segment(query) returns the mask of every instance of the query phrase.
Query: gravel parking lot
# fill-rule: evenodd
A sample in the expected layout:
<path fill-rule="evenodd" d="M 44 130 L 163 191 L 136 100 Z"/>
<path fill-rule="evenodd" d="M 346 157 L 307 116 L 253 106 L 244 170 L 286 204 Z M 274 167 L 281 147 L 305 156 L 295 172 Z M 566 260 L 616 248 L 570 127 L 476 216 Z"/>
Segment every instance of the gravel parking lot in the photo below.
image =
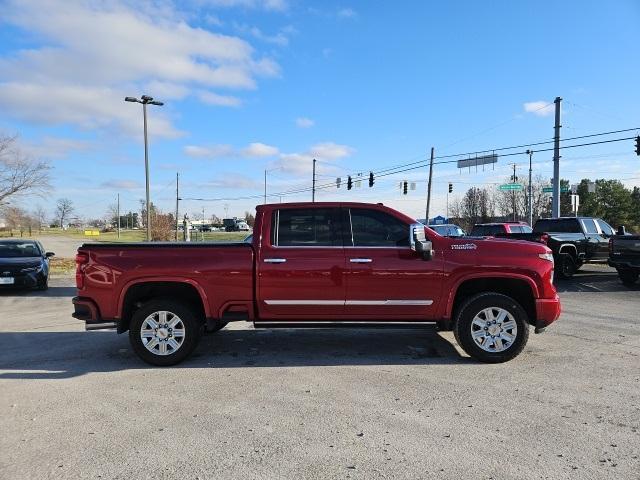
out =
<path fill-rule="evenodd" d="M 610 267 L 586 267 L 570 282 L 558 283 L 565 313 L 544 335 L 532 335 L 526 351 L 512 362 L 498 365 L 480 364 L 463 355 L 450 333 L 439 334 L 432 330 L 291 330 L 255 331 L 247 324 L 236 324 L 205 338 L 192 358 L 178 366 L 164 369 L 148 367 L 133 355 L 126 336 L 107 331 L 84 332 L 82 323 L 72 319 L 70 298 L 74 295 L 73 277 L 52 278 L 49 292 L 0 292 L 0 370 L 1 450 L 0 477 L 4 479 L 41 478 L 183 478 L 353 478 L 638 479 L 640 468 L 640 287 L 623 287 Z"/>

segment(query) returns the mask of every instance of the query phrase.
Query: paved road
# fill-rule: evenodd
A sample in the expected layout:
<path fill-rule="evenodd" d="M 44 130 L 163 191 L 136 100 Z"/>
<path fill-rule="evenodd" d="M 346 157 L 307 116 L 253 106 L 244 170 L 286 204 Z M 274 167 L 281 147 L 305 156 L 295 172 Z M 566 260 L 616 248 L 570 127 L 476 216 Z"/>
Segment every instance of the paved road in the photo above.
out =
<path fill-rule="evenodd" d="M 133 356 L 126 337 L 110 332 L 85 332 L 70 316 L 71 280 L 55 279 L 50 291 L 0 295 L 0 452 L 0 478 L 118 478 L 202 478 L 325 478 L 637 479 L 640 468 L 640 286 L 630 290 L 619 283 L 610 269 L 597 267 L 577 275 L 574 281 L 559 283 L 564 309 L 563 318 L 543 335 L 533 335 L 523 355 L 503 365 L 480 365 L 462 354 L 449 333 L 439 334 L 429 330 L 306 330 L 256 331 L 241 323 L 205 338 L 193 358 L 176 368 L 152 369 Z"/>

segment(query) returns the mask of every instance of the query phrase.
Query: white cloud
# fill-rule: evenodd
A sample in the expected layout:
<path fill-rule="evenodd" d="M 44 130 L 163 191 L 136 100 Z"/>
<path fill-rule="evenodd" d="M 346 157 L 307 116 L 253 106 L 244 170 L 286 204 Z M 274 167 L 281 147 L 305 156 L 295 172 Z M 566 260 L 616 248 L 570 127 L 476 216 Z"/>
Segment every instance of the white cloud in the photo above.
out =
<path fill-rule="evenodd" d="M 289 43 L 289 38 L 286 34 L 293 31 L 288 28 L 282 29 L 274 35 L 269 35 L 264 33 L 258 28 L 254 26 L 253 27 L 243 24 L 234 24 L 237 31 L 244 34 L 249 35 L 263 42 L 275 44 L 281 46 L 287 46 Z"/>
<path fill-rule="evenodd" d="M 195 89 L 229 88 L 238 89 L 255 89 L 259 77 L 280 75 L 279 65 L 271 59 L 260 57 L 249 43 L 237 37 L 215 33 L 199 27 L 192 27 L 166 4 L 152 16 L 143 14 L 121 1 L 74 3 L 72 9 L 66 1 L 8 0 L 2 6 L 2 20 L 43 42 L 42 46 L 10 52 L 0 57 L 0 110 L 21 119 L 52 124 L 69 123 L 85 128 L 112 126 L 131 132 L 140 121 L 129 116 L 121 103 L 123 95 L 149 94 L 161 99 L 182 99 Z M 166 117 L 156 114 L 164 125 L 158 130 L 166 136 L 175 136 L 177 132 Z M 236 102 L 232 97 L 218 96 L 216 104 L 230 105 Z M 114 93 L 113 97 L 91 96 L 99 92 Z M 83 99 L 82 105 L 73 99 L 72 93 Z M 277 3 L 263 8 L 278 8 Z M 18 100 L 14 95 L 23 93 Z M 109 101 L 113 106 L 104 106 Z"/>
<path fill-rule="evenodd" d="M 207 91 L 201 91 L 198 95 L 201 101 L 209 105 L 219 106 L 234 107 L 240 106 L 242 102 L 239 98 L 232 96 L 226 96 Z"/>
<path fill-rule="evenodd" d="M 251 144 L 242 150 L 242 154 L 247 157 L 265 157 L 274 156 L 278 154 L 279 152 L 278 148 L 262 143 L 256 142 Z"/>
<path fill-rule="evenodd" d="M 110 181 L 103 182 L 100 186 L 104 188 L 107 188 L 115 190 L 132 190 L 142 188 L 141 184 L 135 181 L 129 180 L 108 180 Z"/>
<path fill-rule="evenodd" d="M 48 125 L 71 124 L 87 129 L 100 129 L 116 127 L 131 135 L 142 135 L 142 114 L 140 105 L 123 102 L 127 91 L 119 91 L 106 87 L 75 87 L 71 85 L 44 85 L 29 83 L 0 83 L 0 106 L 6 111 L 13 112 L 14 116 L 27 121 Z M 162 112 L 162 107 L 153 107 L 153 111 L 148 113 L 150 136 L 170 138 L 181 137 L 183 133 L 174 128 L 168 118 Z"/>
<path fill-rule="evenodd" d="M 205 147 L 200 146 L 189 145 L 184 147 L 184 153 L 190 157 L 201 158 L 215 158 L 229 156 L 234 156 L 234 150 L 232 146 L 228 145 L 214 145 Z"/>
<path fill-rule="evenodd" d="M 525 112 L 532 113 L 537 116 L 541 116 L 543 117 L 548 116 L 554 113 L 554 105 L 552 101 L 551 103 L 544 101 L 536 101 L 532 102 L 527 102 L 523 105 Z"/>
<path fill-rule="evenodd" d="M 27 142 L 20 140 L 20 149 L 29 156 L 36 158 L 47 159 L 52 159 L 65 158 L 70 152 L 84 151 L 89 150 L 92 145 L 89 141 L 66 138 L 54 137 L 47 136 L 36 142 Z"/>
<path fill-rule="evenodd" d="M 326 142 L 314 145 L 305 152 L 299 153 L 282 153 L 277 161 L 273 163 L 273 168 L 279 168 L 286 172 L 297 175 L 301 175 L 306 174 L 312 170 L 313 158 L 320 161 L 317 165 L 317 172 L 333 173 L 334 169 L 330 163 L 349 156 L 355 152 L 354 148 L 344 145 L 336 144 L 332 142 Z"/>
<path fill-rule="evenodd" d="M 261 187 L 263 184 L 242 174 L 234 173 L 225 173 L 223 179 L 216 179 L 198 186 L 203 188 L 222 189 L 255 189 Z"/>
<path fill-rule="evenodd" d="M 277 147 L 258 142 L 254 142 L 241 149 L 236 149 L 230 145 L 222 144 L 206 146 L 197 146 L 193 145 L 185 146 L 183 150 L 186 155 L 197 158 L 240 157 L 255 158 L 268 157 L 277 155 L 279 151 Z"/>
<path fill-rule="evenodd" d="M 343 8 L 339 10 L 338 9 L 337 16 L 341 18 L 353 18 L 357 15 L 356 11 L 351 8 Z"/>
<path fill-rule="evenodd" d="M 309 128 L 313 126 L 314 126 L 315 122 L 311 119 L 304 117 L 299 117 L 295 120 L 296 124 L 299 128 Z"/>
<path fill-rule="evenodd" d="M 270 11 L 286 11 L 288 8 L 288 4 L 286 0 L 201 0 L 201 2 L 215 7 L 226 8 L 239 7 L 255 9 L 262 9 Z"/>

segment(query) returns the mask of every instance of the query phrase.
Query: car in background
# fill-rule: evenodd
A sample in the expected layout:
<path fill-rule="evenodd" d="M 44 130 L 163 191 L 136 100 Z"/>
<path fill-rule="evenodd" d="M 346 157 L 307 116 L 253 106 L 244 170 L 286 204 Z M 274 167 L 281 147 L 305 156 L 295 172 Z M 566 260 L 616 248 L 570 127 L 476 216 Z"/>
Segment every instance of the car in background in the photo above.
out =
<path fill-rule="evenodd" d="M 523 222 L 497 222 L 493 223 L 475 224 L 471 231 L 470 236 L 497 236 L 495 235 L 507 236 L 511 234 L 532 233 L 533 229 L 527 224 Z"/>
<path fill-rule="evenodd" d="M 442 236 L 449 237 L 462 237 L 466 235 L 466 232 L 462 228 L 457 225 L 453 224 L 439 224 L 435 225 L 428 225 L 428 227 L 434 231 Z"/>
<path fill-rule="evenodd" d="M 640 277 L 640 235 L 628 234 L 623 226 L 620 226 L 616 235 L 609 237 L 609 252 L 608 265 L 616 268 L 619 277 L 623 284 L 630 286 L 636 283 Z"/>
<path fill-rule="evenodd" d="M 54 256 L 54 252 L 46 252 L 40 242 L 32 240 L 12 239 L 0 240 L 0 288 L 36 288 L 40 290 L 44 290 L 48 289 L 49 266 L 49 261 L 50 257 Z"/>

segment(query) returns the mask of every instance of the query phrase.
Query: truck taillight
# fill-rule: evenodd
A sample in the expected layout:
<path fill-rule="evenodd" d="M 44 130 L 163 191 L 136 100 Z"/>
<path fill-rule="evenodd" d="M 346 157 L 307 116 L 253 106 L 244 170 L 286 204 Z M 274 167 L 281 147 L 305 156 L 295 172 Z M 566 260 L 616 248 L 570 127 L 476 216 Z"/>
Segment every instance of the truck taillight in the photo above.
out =
<path fill-rule="evenodd" d="M 76 268 L 76 285 L 78 289 L 82 289 L 84 286 L 84 276 L 82 266 L 89 262 L 89 255 L 85 253 L 77 253 L 75 258 Z"/>
<path fill-rule="evenodd" d="M 610 238 L 608 242 L 608 249 L 610 256 L 613 250 L 613 238 Z"/>

